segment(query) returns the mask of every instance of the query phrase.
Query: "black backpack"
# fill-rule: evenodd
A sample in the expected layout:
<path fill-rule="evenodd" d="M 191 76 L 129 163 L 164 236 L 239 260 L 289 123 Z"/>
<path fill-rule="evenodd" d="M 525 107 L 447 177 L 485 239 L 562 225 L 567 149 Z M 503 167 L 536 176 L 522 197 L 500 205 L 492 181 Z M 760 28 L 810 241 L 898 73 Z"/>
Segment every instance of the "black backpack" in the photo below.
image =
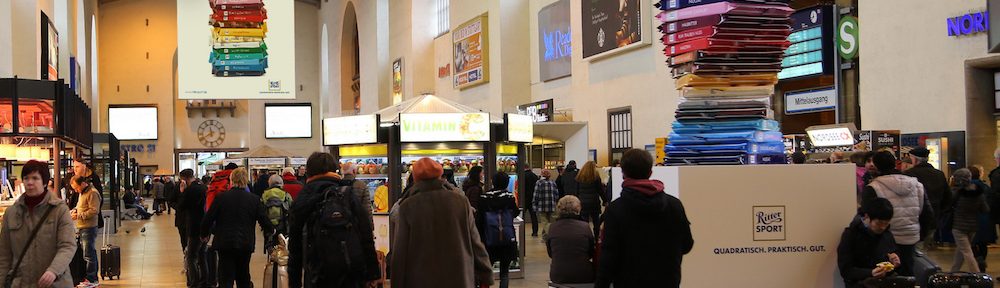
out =
<path fill-rule="evenodd" d="M 342 273 L 359 276 L 363 275 L 365 271 L 365 262 L 364 255 L 361 245 L 357 215 L 362 215 L 352 192 L 352 186 L 330 186 L 324 190 L 322 200 L 312 214 L 310 224 L 306 230 L 306 253 L 312 257 L 306 264 L 316 277 L 326 276 L 330 273 Z M 305 279 L 306 282 L 317 283 L 320 279 Z"/>

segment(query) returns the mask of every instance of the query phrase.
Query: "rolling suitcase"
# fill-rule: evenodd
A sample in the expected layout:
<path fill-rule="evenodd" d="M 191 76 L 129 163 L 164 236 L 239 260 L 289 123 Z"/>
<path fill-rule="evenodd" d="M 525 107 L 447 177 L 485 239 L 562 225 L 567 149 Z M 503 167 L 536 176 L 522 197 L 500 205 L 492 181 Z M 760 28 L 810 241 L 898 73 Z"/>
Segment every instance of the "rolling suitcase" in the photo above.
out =
<path fill-rule="evenodd" d="M 207 278 L 205 281 L 210 287 L 214 287 L 218 286 L 218 251 L 211 246 L 212 240 L 209 241 L 203 245 L 204 253 L 203 253 L 205 264 L 206 271 L 204 272 L 203 276 Z M 212 238 L 214 239 L 214 235 Z"/>
<path fill-rule="evenodd" d="M 914 256 L 914 262 L 913 273 L 916 279 L 917 285 L 921 287 L 928 287 L 928 281 L 931 276 L 942 271 L 942 270 L 937 264 L 932 261 L 924 254 L 920 252 L 916 252 Z"/>
<path fill-rule="evenodd" d="M 933 275 L 929 278 L 927 287 L 932 288 L 989 288 L 993 287 L 993 279 L 989 274 L 981 273 L 957 272 L 952 272 L 948 273 L 938 273 Z"/>
<path fill-rule="evenodd" d="M 104 247 L 103 245 L 100 251 L 100 259 L 99 259 L 101 279 L 115 279 L 116 276 L 120 281 L 121 271 L 121 251 L 120 247 L 108 243 L 108 234 L 110 229 L 104 229 L 103 237 Z"/>

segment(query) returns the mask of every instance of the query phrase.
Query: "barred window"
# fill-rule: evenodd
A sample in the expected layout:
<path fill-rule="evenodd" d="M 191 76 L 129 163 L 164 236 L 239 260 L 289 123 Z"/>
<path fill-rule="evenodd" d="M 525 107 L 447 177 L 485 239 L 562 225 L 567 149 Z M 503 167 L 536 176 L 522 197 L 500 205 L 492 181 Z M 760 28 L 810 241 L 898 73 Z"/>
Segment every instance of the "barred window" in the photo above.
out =
<path fill-rule="evenodd" d="M 450 28 L 450 0 L 435 0 L 436 4 L 436 35 L 439 36 L 449 32 Z"/>

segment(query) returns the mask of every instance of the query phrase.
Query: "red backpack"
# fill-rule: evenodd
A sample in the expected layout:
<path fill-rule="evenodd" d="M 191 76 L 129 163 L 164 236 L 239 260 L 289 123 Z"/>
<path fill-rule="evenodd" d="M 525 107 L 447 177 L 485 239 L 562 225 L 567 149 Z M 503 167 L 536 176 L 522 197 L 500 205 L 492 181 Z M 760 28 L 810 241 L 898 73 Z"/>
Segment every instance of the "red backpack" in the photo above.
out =
<path fill-rule="evenodd" d="M 206 194 L 205 210 L 208 211 L 217 195 L 226 191 L 230 188 L 230 182 L 229 178 L 233 170 L 222 170 L 215 173 L 212 177 L 212 179 L 208 186 Z"/>

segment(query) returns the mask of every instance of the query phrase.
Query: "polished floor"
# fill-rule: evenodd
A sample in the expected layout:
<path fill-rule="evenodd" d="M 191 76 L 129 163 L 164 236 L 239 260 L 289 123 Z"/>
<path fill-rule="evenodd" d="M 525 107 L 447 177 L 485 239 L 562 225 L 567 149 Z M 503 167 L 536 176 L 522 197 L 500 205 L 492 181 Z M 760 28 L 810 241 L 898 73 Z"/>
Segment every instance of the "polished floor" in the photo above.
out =
<path fill-rule="evenodd" d="M 176 228 L 173 226 L 174 216 L 164 214 L 147 221 L 133 220 L 124 222 L 117 234 L 110 237 L 109 241 L 122 248 L 123 274 L 120 280 L 106 280 L 102 282 L 102 287 L 184 287 L 183 258 Z M 529 238 L 526 243 L 526 270 L 525 279 L 512 279 L 510 287 L 517 288 L 528 288 L 547 287 L 549 259 L 546 254 L 544 245 L 539 238 Z M 262 283 L 266 258 L 263 252 L 254 253 L 251 264 L 252 278 L 256 287 L 264 287 Z M 954 254 L 954 249 L 945 247 L 927 253 L 933 260 L 946 270 L 950 268 Z M 990 248 L 987 273 L 995 276 L 1000 274 L 1000 248 Z M 262 251 L 263 241 L 258 234 L 258 251 Z M 995 286 L 1000 287 L 1000 282 Z"/>
<path fill-rule="evenodd" d="M 183 257 L 178 234 L 174 225 L 174 215 L 163 214 L 147 221 L 137 220 L 126 220 L 116 235 L 109 237 L 110 242 L 121 247 L 122 253 L 122 275 L 120 280 L 105 280 L 101 282 L 101 287 L 185 287 L 185 277 L 183 270 Z M 540 240 L 529 236 L 526 245 L 526 270 L 525 279 L 512 279 L 510 288 L 547 287 L 549 259 L 546 254 L 544 245 Z M 266 259 L 263 252 L 257 252 L 253 256 L 251 263 L 252 279 L 256 287 L 264 287 L 262 284 Z M 258 235 L 257 243 L 259 251 L 263 251 L 262 237 Z M 100 238 L 98 244 L 103 245 Z"/>

